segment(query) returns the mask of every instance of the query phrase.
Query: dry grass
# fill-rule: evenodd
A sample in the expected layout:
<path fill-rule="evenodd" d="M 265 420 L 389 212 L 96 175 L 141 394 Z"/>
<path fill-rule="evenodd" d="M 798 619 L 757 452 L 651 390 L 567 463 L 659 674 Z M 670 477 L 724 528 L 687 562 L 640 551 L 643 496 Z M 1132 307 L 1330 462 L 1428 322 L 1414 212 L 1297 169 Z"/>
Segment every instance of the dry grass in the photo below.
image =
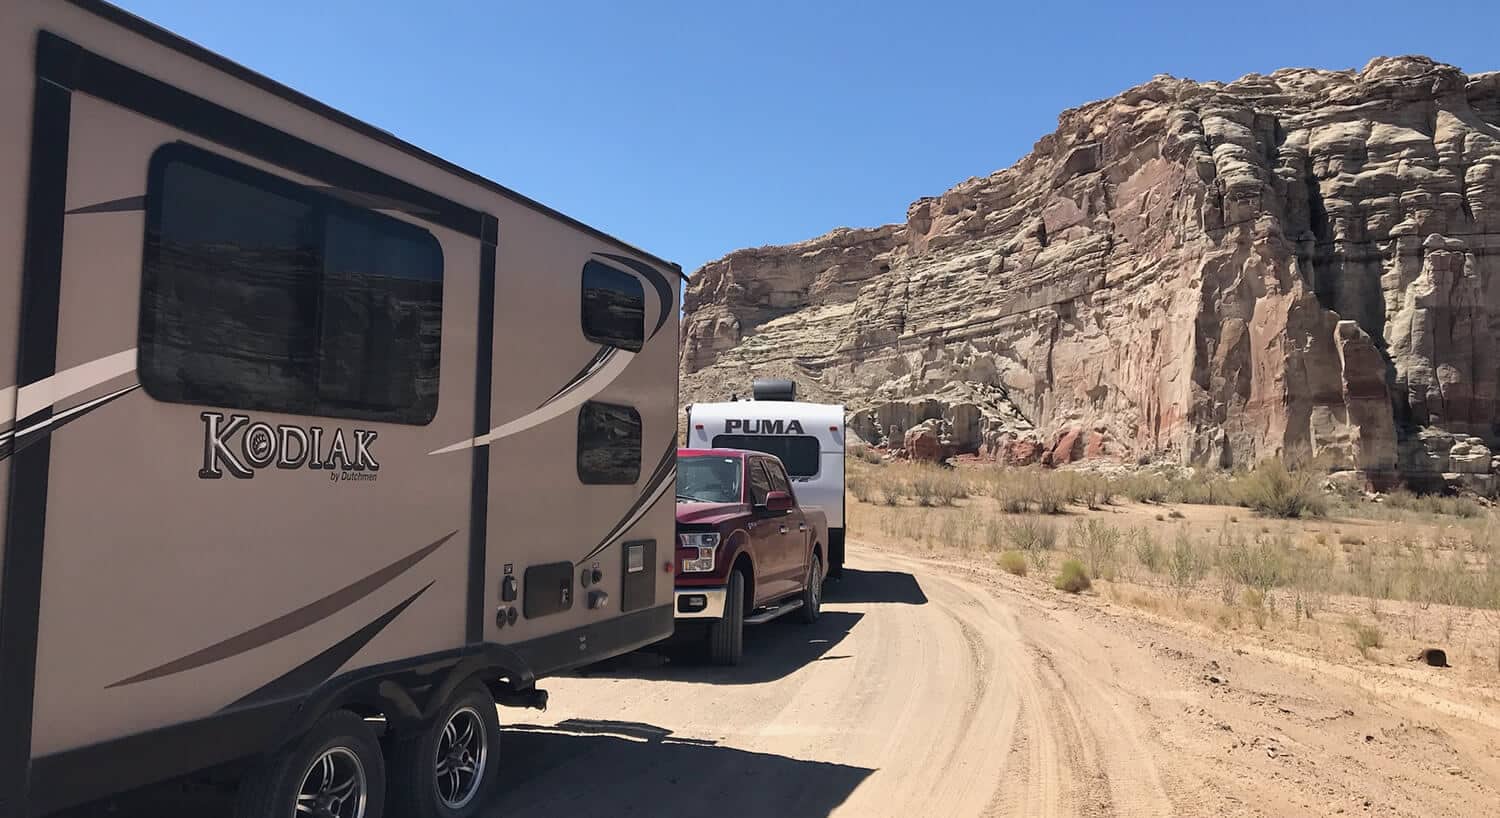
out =
<path fill-rule="evenodd" d="M 1389 506 L 1361 499 L 1368 517 L 1383 515 L 1378 525 L 1351 518 L 1345 505 L 1335 506 L 1342 517 L 1330 525 L 1294 519 L 1238 518 L 1233 508 L 1184 505 L 1185 519 L 1168 518 L 1160 506 L 1133 503 L 1115 481 L 1096 475 L 1034 469 L 967 468 L 947 469 L 903 463 L 872 464 L 850 461 L 849 526 L 861 538 L 934 556 L 983 555 L 983 562 L 1009 572 L 1024 564 L 1023 581 L 1052 585 L 1064 560 L 1073 559 L 1108 600 L 1238 635 L 1300 646 L 1319 655 L 1360 659 L 1358 634 L 1336 623 L 1353 616 L 1380 633 L 1381 644 L 1394 651 L 1436 645 L 1447 647 L 1456 667 L 1489 675 L 1471 679 L 1486 685 L 1500 677 L 1500 528 L 1485 509 L 1476 517 Z M 957 488 L 911 487 L 933 473 Z M 1251 479 L 1243 475 L 1215 483 L 1220 488 Z M 922 506 L 923 494 L 939 499 Z M 1065 520 L 1042 511 L 1058 511 Z"/>

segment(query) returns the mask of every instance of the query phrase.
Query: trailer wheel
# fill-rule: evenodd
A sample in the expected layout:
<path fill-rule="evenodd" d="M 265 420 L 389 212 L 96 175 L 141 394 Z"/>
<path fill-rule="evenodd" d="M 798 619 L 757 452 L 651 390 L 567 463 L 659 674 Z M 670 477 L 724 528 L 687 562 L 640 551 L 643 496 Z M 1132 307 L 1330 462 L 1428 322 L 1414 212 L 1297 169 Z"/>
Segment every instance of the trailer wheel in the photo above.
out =
<path fill-rule="evenodd" d="M 810 562 L 809 573 L 801 595 L 802 606 L 799 610 L 801 621 L 807 624 L 814 624 L 820 616 L 823 591 L 822 563 L 820 555 L 814 551 Z"/>
<path fill-rule="evenodd" d="M 360 716 L 345 710 L 338 710 L 321 717 L 295 746 L 270 756 L 241 780 L 235 810 L 235 818 L 267 818 L 271 816 L 299 818 L 381 818 L 384 811 L 386 785 L 383 760 L 377 738 Z"/>
<path fill-rule="evenodd" d="M 737 570 L 730 573 L 724 615 L 710 624 L 708 637 L 710 659 L 714 664 L 731 666 L 740 664 L 743 652 L 744 601 L 745 584 L 743 574 Z"/>
<path fill-rule="evenodd" d="M 390 744 L 391 794 L 393 814 L 405 818 L 469 818 L 483 809 L 499 778 L 500 728 L 494 698 L 486 686 L 475 679 L 460 686 L 440 709 L 436 718 L 417 734 Z"/>

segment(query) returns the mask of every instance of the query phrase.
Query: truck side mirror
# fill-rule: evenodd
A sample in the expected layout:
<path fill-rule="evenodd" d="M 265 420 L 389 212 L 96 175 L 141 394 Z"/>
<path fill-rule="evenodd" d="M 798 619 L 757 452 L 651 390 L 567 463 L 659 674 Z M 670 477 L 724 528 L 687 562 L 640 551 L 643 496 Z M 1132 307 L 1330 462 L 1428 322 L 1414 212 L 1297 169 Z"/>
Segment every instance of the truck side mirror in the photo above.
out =
<path fill-rule="evenodd" d="M 764 507 L 768 512 L 782 512 L 789 511 L 793 506 L 792 498 L 790 494 L 783 491 L 776 490 L 768 493 Z"/>

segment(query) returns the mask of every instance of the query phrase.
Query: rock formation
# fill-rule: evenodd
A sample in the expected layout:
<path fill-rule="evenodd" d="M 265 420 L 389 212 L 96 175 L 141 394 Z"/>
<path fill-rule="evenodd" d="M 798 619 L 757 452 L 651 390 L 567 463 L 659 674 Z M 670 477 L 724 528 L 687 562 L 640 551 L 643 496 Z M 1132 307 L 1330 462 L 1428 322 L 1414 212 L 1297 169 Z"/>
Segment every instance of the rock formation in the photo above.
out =
<path fill-rule="evenodd" d="M 765 376 L 794 377 L 808 399 L 843 400 L 854 412 L 852 427 L 872 443 L 936 417 L 947 421 L 958 449 L 1012 462 L 1096 456 L 1226 467 L 1297 453 L 1373 475 L 1436 469 L 1442 460 L 1420 442 L 1428 431 L 1495 448 L 1500 364 L 1500 72 L 1472 76 L 1422 57 L 1378 58 L 1358 72 L 1288 69 L 1219 84 L 1161 76 L 1114 98 L 1069 110 L 1017 165 L 911 204 L 904 224 L 836 231 L 800 244 L 737 251 L 696 271 L 688 288 L 682 354 L 684 400 L 722 398 L 726 386 Z"/>

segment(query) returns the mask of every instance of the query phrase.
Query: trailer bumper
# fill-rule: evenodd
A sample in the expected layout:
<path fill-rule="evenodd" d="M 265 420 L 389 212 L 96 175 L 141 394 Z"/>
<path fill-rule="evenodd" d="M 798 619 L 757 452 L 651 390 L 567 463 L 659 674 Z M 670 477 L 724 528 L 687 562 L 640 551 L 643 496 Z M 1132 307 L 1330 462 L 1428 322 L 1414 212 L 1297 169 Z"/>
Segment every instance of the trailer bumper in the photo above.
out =
<path fill-rule="evenodd" d="M 675 618 L 679 620 L 698 619 L 718 619 L 723 616 L 727 595 L 727 587 L 692 587 L 675 589 Z"/>

